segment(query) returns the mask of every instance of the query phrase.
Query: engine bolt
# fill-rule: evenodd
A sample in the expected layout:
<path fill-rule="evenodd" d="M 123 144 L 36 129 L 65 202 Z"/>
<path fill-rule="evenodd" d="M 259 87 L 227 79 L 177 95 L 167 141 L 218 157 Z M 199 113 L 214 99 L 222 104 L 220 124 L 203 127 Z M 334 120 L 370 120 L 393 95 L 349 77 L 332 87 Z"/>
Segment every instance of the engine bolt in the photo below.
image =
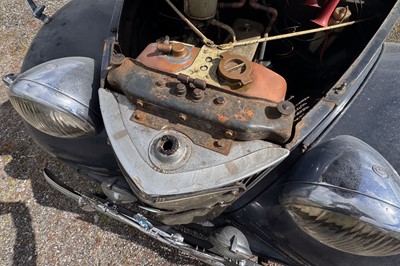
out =
<path fill-rule="evenodd" d="M 184 96 L 186 93 L 187 88 L 186 87 L 184 84 L 180 83 L 178 83 L 176 87 L 176 94 L 179 96 Z"/>
<path fill-rule="evenodd" d="M 238 195 L 239 193 L 239 191 L 235 190 L 236 191 L 232 191 L 231 194 L 234 195 Z"/>
<path fill-rule="evenodd" d="M 157 80 L 155 84 L 158 88 L 159 87 L 163 86 L 163 82 L 159 80 Z"/>
<path fill-rule="evenodd" d="M 214 142 L 214 146 L 218 148 L 223 148 L 225 145 L 225 141 L 223 140 L 219 140 Z"/>
<path fill-rule="evenodd" d="M 230 130 L 229 130 L 225 132 L 225 136 L 226 138 L 231 139 L 234 137 L 234 132 Z"/>
<path fill-rule="evenodd" d="M 136 113 L 135 112 L 134 117 L 136 120 L 141 120 L 143 118 L 141 114 L 140 113 Z"/>
<path fill-rule="evenodd" d="M 126 57 L 122 54 L 115 54 L 111 57 L 110 64 L 111 66 L 115 67 L 120 66 L 123 62 L 125 58 Z"/>
<path fill-rule="evenodd" d="M 295 112 L 295 106 L 289 101 L 282 101 L 278 103 L 277 108 L 279 112 L 283 115 L 289 115 Z"/>
<path fill-rule="evenodd" d="M 197 89 L 197 88 L 193 90 L 193 100 L 196 102 L 201 101 L 203 99 L 204 95 L 204 91 L 200 89 Z"/>
<path fill-rule="evenodd" d="M 180 121 L 185 122 L 187 120 L 187 116 L 184 114 L 180 114 L 178 117 Z"/>
<path fill-rule="evenodd" d="M 136 104 L 138 107 L 143 107 L 144 105 L 143 101 L 142 100 L 138 100 L 137 99 Z"/>
<path fill-rule="evenodd" d="M 214 101 L 214 103 L 218 105 L 222 105 L 226 103 L 227 102 L 225 98 L 221 96 L 219 97 L 217 97 Z"/>

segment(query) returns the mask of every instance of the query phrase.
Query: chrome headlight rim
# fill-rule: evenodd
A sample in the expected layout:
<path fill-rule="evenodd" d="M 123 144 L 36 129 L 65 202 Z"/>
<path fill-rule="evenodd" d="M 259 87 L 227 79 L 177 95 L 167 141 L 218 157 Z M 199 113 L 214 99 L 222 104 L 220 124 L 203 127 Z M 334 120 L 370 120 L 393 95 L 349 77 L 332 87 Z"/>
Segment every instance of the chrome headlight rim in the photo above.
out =
<path fill-rule="evenodd" d="M 69 57 L 54 60 L 44 63 L 26 71 L 18 76 L 9 86 L 8 95 L 14 107 L 23 119 L 29 124 L 38 130 L 48 135 L 61 138 L 76 138 L 96 135 L 102 127 L 102 121 L 100 113 L 91 107 L 98 106 L 98 102 L 93 101 L 93 92 L 97 98 L 97 91 L 92 86 L 96 78 L 96 67 L 93 59 L 81 57 Z M 33 113 L 36 107 L 38 113 Z"/>
<path fill-rule="evenodd" d="M 302 231 L 315 241 L 342 252 L 359 256 L 378 257 L 383 257 L 400 254 L 400 177 L 387 160 L 377 151 L 361 140 L 351 136 L 342 135 L 316 145 L 301 157 L 288 174 L 287 178 L 280 195 L 280 203 L 288 217 L 298 229 Z M 341 219 L 349 221 L 344 223 Z"/>
<path fill-rule="evenodd" d="M 280 203 L 284 206 L 301 203 L 317 207 L 322 207 L 328 210 L 339 212 L 345 214 L 356 216 L 360 219 L 366 219 L 365 222 L 374 223 L 379 222 L 379 225 L 385 224 L 389 230 L 392 226 L 400 227 L 400 207 L 390 202 L 379 199 L 357 191 L 322 183 L 314 183 L 292 182 L 284 184 L 284 185 L 280 199 Z M 384 215 L 379 212 L 370 212 L 371 209 L 385 211 Z"/>

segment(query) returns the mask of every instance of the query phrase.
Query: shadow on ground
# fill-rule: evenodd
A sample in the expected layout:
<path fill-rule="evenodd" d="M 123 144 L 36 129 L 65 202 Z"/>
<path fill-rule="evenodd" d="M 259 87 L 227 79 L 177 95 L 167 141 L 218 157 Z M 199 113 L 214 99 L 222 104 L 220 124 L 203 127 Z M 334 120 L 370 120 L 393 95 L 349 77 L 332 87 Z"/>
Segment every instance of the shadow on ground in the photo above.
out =
<path fill-rule="evenodd" d="M 34 231 L 32 227 L 32 218 L 28 208 L 25 204 L 17 202 L 18 203 L 8 203 L 0 202 L 0 217 L 7 214 L 11 214 L 16 231 L 16 236 L 13 253 L 13 265 L 24 265 L 28 266 L 32 265 L 36 265 L 37 252 L 36 251 L 35 235 Z"/>
<path fill-rule="evenodd" d="M 173 248 L 164 245 L 155 240 L 148 237 L 135 229 L 110 219 L 100 219 L 96 223 L 92 213 L 84 213 L 73 200 L 68 199 L 50 187 L 42 176 L 42 170 L 45 166 L 55 173 L 59 173 L 60 180 L 65 180 L 70 187 L 87 188 L 91 189 L 96 185 L 93 181 L 86 180 L 76 175 L 71 169 L 47 155 L 37 147 L 26 131 L 20 117 L 12 107 L 10 101 L 7 101 L 0 106 L 0 156 L 7 156 L 12 159 L 4 166 L 4 171 L 10 178 L 23 180 L 30 179 L 34 198 L 37 203 L 43 206 L 74 213 L 79 214 L 79 219 L 113 233 L 136 244 L 150 249 L 171 263 L 188 264 L 200 264 L 186 255 Z M 35 235 L 32 225 L 32 220 L 29 208 L 24 203 L 8 203 L 0 202 L 0 215 L 7 214 L 11 214 L 15 225 L 17 235 L 14 248 L 14 265 L 18 265 L 22 263 L 25 265 L 36 265 L 36 260 L 37 256 L 36 252 Z M 160 255 L 161 248 L 163 251 Z"/>

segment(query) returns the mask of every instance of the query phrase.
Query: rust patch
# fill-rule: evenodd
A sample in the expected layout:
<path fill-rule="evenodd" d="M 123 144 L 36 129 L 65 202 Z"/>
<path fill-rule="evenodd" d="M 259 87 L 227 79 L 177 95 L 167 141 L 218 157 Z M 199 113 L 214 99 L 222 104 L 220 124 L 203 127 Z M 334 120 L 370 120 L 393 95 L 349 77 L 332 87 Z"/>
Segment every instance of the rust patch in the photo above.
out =
<path fill-rule="evenodd" d="M 252 117 L 254 117 L 254 113 L 253 109 L 247 109 L 243 111 L 243 112 L 235 114 L 234 117 L 239 120 L 243 122 L 247 122 L 251 120 Z"/>
<path fill-rule="evenodd" d="M 222 139 L 214 137 L 207 133 L 199 130 L 194 129 L 188 126 L 177 123 L 170 123 L 170 121 L 164 118 L 159 117 L 141 110 L 136 109 L 130 120 L 139 124 L 158 130 L 163 130 L 172 129 L 180 132 L 184 134 L 190 138 L 194 144 L 208 149 L 219 153 L 224 155 L 228 155 L 232 147 L 234 140 L 228 139 Z M 216 143 L 223 143 L 222 145 L 216 145 Z"/>
<path fill-rule="evenodd" d="M 164 94 L 157 92 L 154 94 L 158 99 L 163 100 L 167 100 L 168 98 L 169 97 Z"/>
<path fill-rule="evenodd" d="M 245 112 L 248 117 L 253 117 L 254 115 L 254 113 L 252 109 L 247 109 Z"/>
<path fill-rule="evenodd" d="M 124 93 L 130 101 L 134 102 L 140 110 L 156 117 L 163 118 L 156 123 L 156 119 L 151 118 L 154 123 L 146 123 L 146 114 L 140 113 L 135 113 L 134 117 L 137 122 L 153 128 L 157 123 L 157 129 L 164 127 L 175 127 L 181 123 L 192 130 L 181 129 L 187 131 L 205 133 L 195 140 L 199 145 L 224 154 L 230 152 L 220 140 L 226 138 L 225 132 L 232 131 L 236 134 L 228 139 L 244 140 L 265 139 L 273 142 L 282 143 L 287 141 L 291 133 L 294 114 L 282 116 L 278 113 L 276 103 L 253 97 L 244 97 L 210 85 L 207 86 L 205 91 L 193 87 L 197 80 L 187 76 L 188 83 L 174 76 L 152 71 L 143 67 L 139 62 L 125 59 L 121 66 L 112 69 L 108 75 L 109 84 L 115 89 Z M 202 92 L 201 102 L 195 102 L 197 90 Z M 215 100 L 222 97 L 224 105 L 220 105 Z M 179 84 L 186 88 L 182 92 L 178 90 Z M 138 104 L 140 100 L 142 104 Z"/>
<path fill-rule="evenodd" d="M 235 114 L 234 117 L 239 120 L 243 122 L 248 122 L 248 120 L 246 116 L 242 114 Z"/>
<path fill-rule="evenodd" d="M 219 121 L 223 123 L 229 120 L 229 118 L 221 114 L 218 114 L 217 116 Z"/>

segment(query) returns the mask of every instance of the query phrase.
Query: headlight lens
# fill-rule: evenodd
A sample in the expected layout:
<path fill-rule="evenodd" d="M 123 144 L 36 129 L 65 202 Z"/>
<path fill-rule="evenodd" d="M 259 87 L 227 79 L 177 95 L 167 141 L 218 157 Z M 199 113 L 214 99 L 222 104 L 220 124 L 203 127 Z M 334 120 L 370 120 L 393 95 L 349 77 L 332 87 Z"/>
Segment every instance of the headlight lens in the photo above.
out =
<path fill-rule="evenodd" d="M 10 100 L 13 106 L 20 115 L 31 125 L 38 130 L 50 135 L 57 137 L 73 138 L 92 134 L 95 130 L 93 125 L 72 115 L 43 105 L 38 103 L 15 97 L 11 97 Z"/>
<path fill-rule="evenodd" d="M 384 230 L 355 218 L 338 213 L 315 207 L 297 205 L 293 204 L 285 207 L 300 227 L 311 236 L 328 246 L 350 253 L 365 256 L 387 256 L 399 254 L 400 250 L 400 240 L 391 236 L 391 234 Z"/>
<path fill-rule="evenodd" d="M 52 136 L 63 138 L 74 138 L 96 134 L 96 127 L 101 126 L 101 119 L 97 96 L 97 88 L 95 84 L 98 80 L 98 70 L 93 59 L 81 57 L 68 57 L 49 61 L 34 67 L 18 76 L 10 85 L 8 93 L 11 103 L 18 113 L 32 126 L 38 130 Z"/>
<path fill-rule="evenodd" d="M 303 231 L 316 240 L 328 246 L 344 252 L 362 256 L 388 256 L 400 254 L 400 177 L 384 157 L 367 144 L 355 138 L 348 136 L 341 136 L 318 145 L 303 156 L 293 168 L 281 192 L 280 202 L 296 223 Z"/>

